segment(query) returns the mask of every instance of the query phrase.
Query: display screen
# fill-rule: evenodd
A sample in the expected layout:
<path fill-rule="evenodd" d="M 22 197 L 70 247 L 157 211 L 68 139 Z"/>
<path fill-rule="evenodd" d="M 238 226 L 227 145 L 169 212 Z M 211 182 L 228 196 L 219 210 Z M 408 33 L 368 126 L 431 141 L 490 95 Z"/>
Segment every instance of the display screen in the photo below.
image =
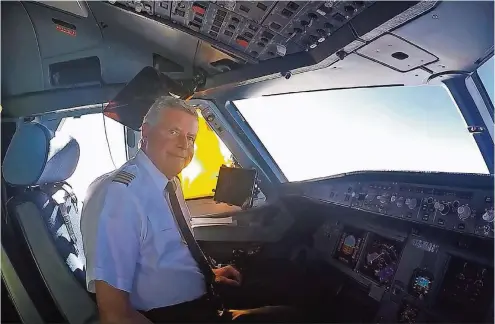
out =
<path fill-rule="evenodd" d="M 434 279 L 433 274 L 426 270 L 422 269 L 418 269 L 414 271 L 414 272 L 411 278 L 409 289 L 411 294 L 421 299 L 425 297 L 429 294 Z"/>
<path fill-rule="evenodd" d="M 359 267 L 360 272 L 374 281 L 380 284 L 386 284 L 390 283 L 394 276 L 397 269 L 402 249 L 402 243 L 376 235 L 370 241 L 366 246 L 364 254 L 364 258 Z"/>
<path fill-rule="evenodd" d="M 421 277 L 416 277 L 415 282 L 415 286 L 419 288 L 417 289 L 423 289 L 421 290 L 428 289 L 431 283 L 430 279 L 425 277 L 419 276 Z"/>
<path fill-rule="evenodd" d="M 142 69 L 108 104 L 104 109 L 104 115 L 136 131 L 140 130 L 141 125 L 144 118 L 151 106 L 159 96 L 169 96 L 173 93 L 174 94 L 180 95 L 187 91 L 171 79 L 153 68 L 148 66 Z"/>
<path fill-rule="evenodd" d="M 352 228 L 345 228 L 341 236 L 334 254 L 334 258 L 353 269 L 357 263 L 366 232 Z"/>
<path fill-rule="evenodd" d="M 224 166 L 221 166 L 215 191 L 214 200 L 217 202 L 221 202 L 241 207 L 248 203 L 252 197 L 256 181 L 257 173 L 255 169 L 233 168 Z"/>
<path fill-rule="evenodd" d="M 450 260 L 437 300 L 437 307 L 447 314 L 451 315 L 452 319 L 458 320 L 464 322 L 476 322 L 482 320 L 485 316 L 491 303 L 493 302 L 493 287 L 494 283 L 493 276 L 493 269 L 491 268 L 461 259 L 452 257 Z"/>

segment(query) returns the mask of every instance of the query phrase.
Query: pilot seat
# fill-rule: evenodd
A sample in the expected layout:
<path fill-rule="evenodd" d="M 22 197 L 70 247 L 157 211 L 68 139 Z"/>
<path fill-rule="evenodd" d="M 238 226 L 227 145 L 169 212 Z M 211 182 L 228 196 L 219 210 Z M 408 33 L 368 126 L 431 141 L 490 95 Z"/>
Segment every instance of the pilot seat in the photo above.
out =
<path fill-rule="evenodd" d="M 97 308 L 93 298 L 85 289 L 85 263 L 80 226 L 80 211 L 78 210 L 77 199 L 72 189 L 66 181 L 74 172 L 79 161 L 80 147 L 75 138 L 52 132 L 41 124 L 33 122 L 20 125 L 14 135 L 5 155 L 2 171 L 5 181 L 15 189 L 15 195 L 6 202 L 8 213 L 15 222 L 20 232 L 24 237 L 40 273 L 61 313 L 69 323 L 92 323 L 97 321 Z"/>

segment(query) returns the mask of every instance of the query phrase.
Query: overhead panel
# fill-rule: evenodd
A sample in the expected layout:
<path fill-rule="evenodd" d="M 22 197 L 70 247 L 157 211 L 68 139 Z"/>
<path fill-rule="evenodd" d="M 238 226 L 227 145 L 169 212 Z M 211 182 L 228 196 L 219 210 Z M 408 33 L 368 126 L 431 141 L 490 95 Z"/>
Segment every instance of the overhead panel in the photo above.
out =
<path fill-rule="evenodd" d="M 110 3 L 160 21 L 168 23 L 181 25 L 194 35 L 201 34 L 203 38 L 212 44 L 231 51 L 234 55 L 243 53 L 240 57 L 248 57 L 252 60 L 267 60 L 305 51 L 310 51 L 324 42 L 335 32 L 374 3 L 373 1 L 311 1 L 307 2 L 297 1 L 182 1 L 109 1 Z"/>

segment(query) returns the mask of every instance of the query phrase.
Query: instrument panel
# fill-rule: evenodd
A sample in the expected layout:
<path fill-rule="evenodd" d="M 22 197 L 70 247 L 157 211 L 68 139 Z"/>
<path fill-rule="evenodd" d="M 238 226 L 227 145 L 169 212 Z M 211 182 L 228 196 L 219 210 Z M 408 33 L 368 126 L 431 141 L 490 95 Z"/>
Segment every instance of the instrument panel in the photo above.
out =
<path fill-rule="evenodd" d="M 356 224 L 349 220 L 348 222 L 326 221 L 314 235 L 314 246 L 323 259 L 361 284 L 368 287 L 369 296 L 380 303 L 375 321 L 377 323 L 453 322 L 485 322 L 490 319 L 491 306 L 493 302 L 493 260 L 485 259 L 472 255 L 459 256 L 456 252 L 455 244 L 440 244 L 433 239 L 411 235 L 401 238 L 366 230 L 364 223 Z M 432 250 L 429 246 L 436 246 Z M 422 242 L 427 244 L 417 244 Z"/>
<path fill-rule="evenodd" d="M 200 34 L 208 39 L 214 45 L 220 43 L 255 60 L 266 60 L 316 48 L 335 32 L 369 7 L 375 1 L 221 1 L 110 1 L 108 2 L 153 18 L 164 19 L 184 27 L 191 32 Z"/>
<path fill-rule="evenodd" d="M 359 210 L 412 222 L 419 223 L 452 231 L 474 235 L 479 237 L 494 238 L 494 206 L 493 177 L 491 177 L 492 188 L 471 188 L 434 185 L 427 185 L 413 182 L 387 181 L 385 174 L 384 181 L 346 180 L 342 178 L 330 180 L 326 182 L 309 184 L 304 191 L 304 195 L 319 200 L 349 207 L 355 210 Z M 472 181 L 477 181 L 475 176 Z"/>
<path fill-rule="evenodd" d="M 468 175 L 404 173 L 398 172 L 360 172 L 327 179 L 287 186 L 286 194 L 294 194 L 322 202 L 349 208 L 352 213 L 346 213 L 346 209 L 329 209 L 334 213 L 322 213 L 323 223 L 313 235 L 313 246 L 322 258 L 361 285 L 367 287 L 369 296 L 379 302 L 375 323 L 467 322 L 493 322 L 493 175 Z M 401 220 L 390 222 L 387 218 Z"/>

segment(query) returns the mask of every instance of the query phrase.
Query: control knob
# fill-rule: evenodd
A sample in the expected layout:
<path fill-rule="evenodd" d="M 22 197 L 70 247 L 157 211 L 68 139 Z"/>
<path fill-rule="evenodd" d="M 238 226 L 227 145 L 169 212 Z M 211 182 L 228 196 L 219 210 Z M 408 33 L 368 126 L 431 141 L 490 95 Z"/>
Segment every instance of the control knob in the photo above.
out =
<path fill-rule="evenodd" d="M 310 35 L 308 38 L 309 46 L 311 49 L 315 48 L 318 44 L 318 37 L 314 36 L 315 35 Z"/>
<path fill-rule="evenodd" d="M 487 210 L 482 216 L 482 219 L 486 221 L 487 222 L 493 222 L 495 217 L 494 216 L 494 211 L 493 209 L 489 209 L 491 210 Z"/>
<path fill-rule="evenodd" d="M 317 29 L 316 31 L 320 37 L 318 40 L 319 43 L 323 42 L 325 39 L 327 35 L 328 34 L 324 31 L 326 30 L 321 29 Z"/>
<path fill-rule="evenodd" d="M 449 213 L 450 209 L 449 205 L 445 203 L 435 202 L 434 207 L 435 209 L 439 211 L 441 215 L 447 215 Z"/>
<path fill-rule="evenodd" d="M 375 197 L 374 193 L 369 193 L 365 196 L 365 200 L 368 202 L 372 202 L 373 201 Z"/>
<path fill-rule="evenodd" d="M 467 205 L 463 205 L 463 206 L 458 207 L 457 211 L 459 219 L 462 221 L 464 221 L 467 219 L 471 216 L 471 208 L 468 206 Z"/>
<path fill-rule="evenodd" d="M 412 209 L 416 208 L 417 204 L 417 199 L 415 198 L 407 198 L 405 202 L 408 207 L 412 210 Z"/>
<path fill-rule="evenodd" d="M 379 200 L 381 204 L 385 204 L 389 202 L 389 194 L 382 194 L 381 196 L 377 197 Z"/>
<path fill-rule="evenodd" d="M 135 6 L 135 10 L 138 14 L 139 13 L 144 9 L 144 5 L 140 2 L 136 2 Z"/>

